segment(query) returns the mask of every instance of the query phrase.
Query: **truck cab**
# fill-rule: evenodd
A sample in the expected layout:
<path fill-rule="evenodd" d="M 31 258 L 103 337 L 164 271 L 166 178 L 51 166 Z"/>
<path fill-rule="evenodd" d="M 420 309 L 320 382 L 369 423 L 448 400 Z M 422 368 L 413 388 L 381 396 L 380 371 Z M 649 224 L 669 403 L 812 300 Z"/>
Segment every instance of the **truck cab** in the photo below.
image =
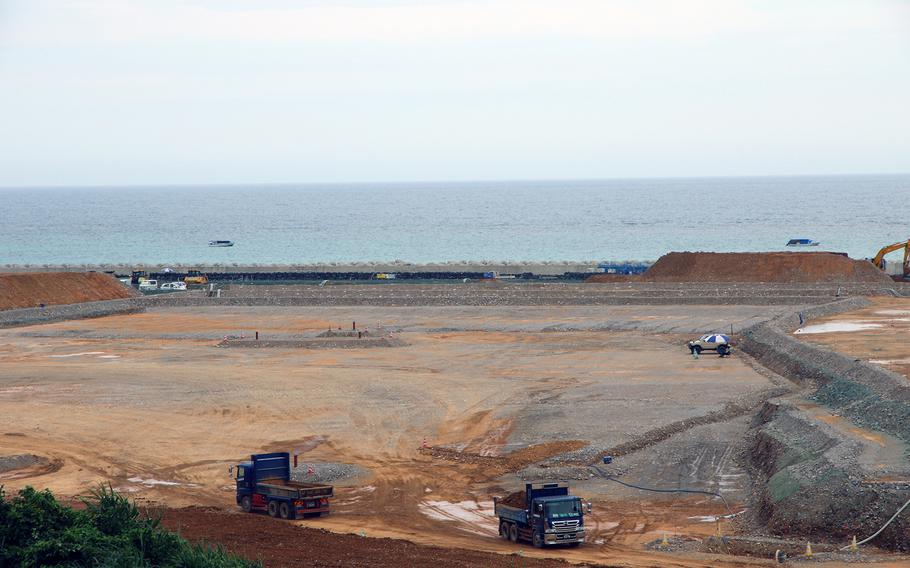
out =
<path fill-rule="evenodd" d="M 585 541 L 584 517 L 585 508 L 581 498 L 569 494 L 568 486 L 555 483 L 527 484 L 525 491 L 508 497 L 503 501 L 496 501 L 495 512 L 500 519 L 500 536 L 515 542 L 519 540 L 529 541 L 535 546 L 540 547 L 563 544 L 575 546 Z M 521 493 L 524 498 L 524 506 L 520 506 Z"/>

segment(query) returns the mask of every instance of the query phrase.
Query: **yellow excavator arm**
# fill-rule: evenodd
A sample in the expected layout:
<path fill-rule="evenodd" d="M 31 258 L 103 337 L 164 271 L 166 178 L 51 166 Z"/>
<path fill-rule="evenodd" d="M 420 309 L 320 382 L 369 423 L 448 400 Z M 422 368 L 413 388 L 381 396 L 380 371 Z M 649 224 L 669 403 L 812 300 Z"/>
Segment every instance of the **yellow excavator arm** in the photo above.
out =
<path fill-rule="evenodd" d="M 902 249 L 904 250 L 903 261 L 903 276 L 906 277 L 910 274 L 910 240 L 907 240 L 889 245 L 882 248 L 876 255 L 872 261 L 874 265 L 883 270 L 883 264 L 884 256 L 892 252 Z"/>

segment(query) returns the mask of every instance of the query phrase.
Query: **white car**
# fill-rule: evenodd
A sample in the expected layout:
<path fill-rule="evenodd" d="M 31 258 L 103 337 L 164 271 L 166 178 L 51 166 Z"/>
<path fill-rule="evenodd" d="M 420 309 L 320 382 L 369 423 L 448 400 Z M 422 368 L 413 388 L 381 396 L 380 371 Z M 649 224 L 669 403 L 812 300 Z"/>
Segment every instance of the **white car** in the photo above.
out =
<path fill-rule="evenodd" d="M 707 334 L 696 340 L 690 341 L 687 345 L 692 354 L 700 353 L 705 350 L 715 350 L 720 357 L 728 356 L 732 350 L 731 345 L 730 337 L 722 334 Z"/>
<path fill-rule="evenodd" d="M 165 283 L 161 285 L 160 289 L 163 290 L 183 291 L 187 290 L 187 286 L 185 282 L 176 281 L 178 282 L 171 282 Z"/>
<path fill-rule="evenodd" d="M 146 279 L 139 283 L 139 290 L 143 291 L 158 290 L 158 284 L 157 280 L 150 279 Z"/>

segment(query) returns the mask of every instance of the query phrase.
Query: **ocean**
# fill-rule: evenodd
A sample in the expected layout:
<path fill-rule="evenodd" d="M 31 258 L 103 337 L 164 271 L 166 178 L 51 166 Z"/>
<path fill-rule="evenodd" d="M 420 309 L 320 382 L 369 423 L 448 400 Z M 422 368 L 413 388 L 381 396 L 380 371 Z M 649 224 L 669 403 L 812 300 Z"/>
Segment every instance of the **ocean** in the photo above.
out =
<path fill-rule="evenodd" d="M 883 245 L 910 238 L 910 175 L 772 177 L 428 183 L 41 188 L 0 188 L 0 265 L 89 264 L 289 264 L 408 261 L 418 263 L 453 261 L 650 261 L 670 251 L 778 251 L 791 238 L 811 238 L 823 244 L 815 250 L 843 251 L 857 258 L 870 257 Z M 208 240 L 234 240 L 232 248 L 209 248 Z"/>

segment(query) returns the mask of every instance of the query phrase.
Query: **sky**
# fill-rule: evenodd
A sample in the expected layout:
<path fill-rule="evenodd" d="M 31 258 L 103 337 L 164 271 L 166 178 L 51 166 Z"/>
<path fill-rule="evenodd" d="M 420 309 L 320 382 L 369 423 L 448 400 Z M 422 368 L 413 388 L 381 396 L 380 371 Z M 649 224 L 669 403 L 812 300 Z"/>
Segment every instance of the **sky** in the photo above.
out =
<path fill-rule="evenodd" d="M 247 183 L 282 183 L 890 173 L 910 173 L 910 0 L 454 0 L 342 1 L 0 0 L 0 186 Z"/>

